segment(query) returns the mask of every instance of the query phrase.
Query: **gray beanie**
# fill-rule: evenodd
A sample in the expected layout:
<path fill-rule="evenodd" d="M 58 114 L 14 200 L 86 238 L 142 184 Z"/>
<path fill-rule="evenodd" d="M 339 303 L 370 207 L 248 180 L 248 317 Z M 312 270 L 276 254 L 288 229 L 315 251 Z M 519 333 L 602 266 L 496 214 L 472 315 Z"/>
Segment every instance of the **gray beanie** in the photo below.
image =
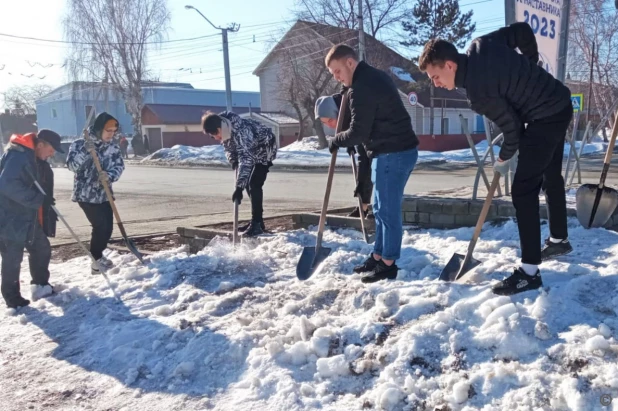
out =
<path fill-rule="evenodd" d="M 315 107 L 315 113 L 316 119 L 323 118 L 330 118 L 337 119 L 338 115 L 338 108 L 333 97 L 331 96 L 322 96 L 317 99 Z"/>

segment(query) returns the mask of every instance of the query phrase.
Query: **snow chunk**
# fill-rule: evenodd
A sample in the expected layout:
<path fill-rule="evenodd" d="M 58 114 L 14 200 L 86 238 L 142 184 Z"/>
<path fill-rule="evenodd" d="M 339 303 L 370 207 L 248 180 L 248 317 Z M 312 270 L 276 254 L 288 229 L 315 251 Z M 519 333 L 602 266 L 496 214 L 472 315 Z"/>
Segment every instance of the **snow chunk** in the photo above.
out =
<path fill-rule="evenodd" d="M 230 291 L 234 288 L 235 284 L 231 282 L 223 281 L 219 284 L 219 285 L 216 291 L 218 293 L 224 293 Z"/>
<path fill-rule="evenodd" d="M 182 362 L 175 368 L 174 372 L 174 376 L 179 377 L 189 377 L 194 372 L 195 368 L 195 366 L 194 362 Z"/>
<path fill-rule="evenodd" d="M 605 323 L 601 323 L 598 328 L 599 331 L 602 336 L 606 338 L 610 338 L 612 334 L 611 330 Z"/>
<path fill-rule="evenodd" d="M 397 407 L 403 398 L 403 393 L 398 388 L 394 387 L 390 387 L 382 392 L 379 401 L 381 408 L 385 410 L 393 410 L 398 409 Z"/>
<path fill-rule="evenodd" d="M 171 306 L 167 305 L 163 305 L 158 307 L 155 309 L 155 314 L 159 316 L 169 316 L 173 314 L 175 312 L 174 311 Z"/>
<path fill-rule="evenodd" d="M 470 387 L 469 381 L 460 381 L 455 383 L 453 387 L 453 397 L 456 402 L 460 404 L 464 402 L 468 399 L 468 395 Z"/>
<path fill-rule="evenodd" d="M 316 327 L 311 321 L 310 322 L 304 314 L 300 319 L 300 335 L 302 340 L 307 342 L 310 338 L 312 333 L 315 331 Z"/>
<path fill-rule="evenodd" d="M 53 291 L 52 287 L 49 285 L 42 286 L 40 285 L 33 285 L 35 284 L 31 285 L 31 297 L 33 301 L 36 301 L 42 298 L 52 295 Z"/>
<path fill-rule="evenodd" d="M 595 335 L 587 340 L 585 344 L 586 349 L 590 352 L 597 350 L 604 351 L 609 349 L 610 345 L 608 341 L 601 335 Z"/>
<path fill-rule="evenodd" d="M 326 378 L 331 377 L 348 375 L 350 372 L 349 365 L 345 358 L 343 354 L 328 358 L 322 358 L 318 359 L 316 364 L 318 373 L 322 378 Z"/>
<path fill-rule="evenodd" d="M 300 388 L 300 391 L 303 396 L 307 397 L 311 397 L 315 395 L 315 391 L 313 387 L 310 385 L 306 383 L 303 383 Z"/>

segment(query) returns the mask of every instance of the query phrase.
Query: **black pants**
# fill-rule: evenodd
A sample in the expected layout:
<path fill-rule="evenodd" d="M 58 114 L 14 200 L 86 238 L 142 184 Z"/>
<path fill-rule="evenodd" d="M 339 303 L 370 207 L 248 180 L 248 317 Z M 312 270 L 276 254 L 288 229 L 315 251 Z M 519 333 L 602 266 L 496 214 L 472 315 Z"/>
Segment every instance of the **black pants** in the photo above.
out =
<path fill-rule="evenodd" d="M 28 251 L 30 272 L 32 280 L 31 284 L 43 285 L 48 284 L 50 275 L 49 270 L 49 265 L 51 257 L 51 247 L 48 239 L 43 232 L 38 222 L 34 229 L 34 238 L 32 243 L 24 243 L 0 240 L 0 254 L 2 259 L 1 268 L 2 281 L 1 284 L 1 292 L 3 297 L 8 304 L 20 295 L 20 269 L 23 258 L 24 248 Z"/>
<path fill-rule="evenodd" d="M 358 177 L 362 183 L 361 199 L 363 204 L 371 204 L 372 198 L 373 188 L 373 184 L 371 180 L 371 166 L 372 160 L 366 157 L 359 156 L 358 163 Z"/>
<path fill-rule="evenodd" d="M 251 199 L 252 213 L 252 221 L 257 222 L 263 221 L 263 186 L 266 180 L 270 165 L 256 164 L 253 168 L 247 188 L 247 192 Z"/>
<path fill-rule="evenodd" d="M 81 207 L 92 226 L 92 230 L 90 246 L 90 252 L 96 260 L 100 259 L 103 255 L 103 251 L 107 248 L 107 245 L 112 235 L 114 222 L 113 217 L 113 212 L 109 202 L 105 202 L 101 204 L 87 203 L 80 202 L 79 205 Z"/>
<path fill-rule="evenodd" d="M 512 198 L 516 213 L 521 245 L 522 262 L 529 264 L 541 264 L 541 234 L 539 204 L 539 194 L 542 186 L 545 191 L 548 211 L 550 233 L 553 238 L 566 239 L 568 235 L 567 228 L 567 217 L 565 191 L 565 185 L 562 173 L 563 152 L 566 132 L 572 117 L 572 108 L 570 104 L 564 111 L 542 121 L 529 123 L 519 142 L 519 158 L 512 188 Z"/>

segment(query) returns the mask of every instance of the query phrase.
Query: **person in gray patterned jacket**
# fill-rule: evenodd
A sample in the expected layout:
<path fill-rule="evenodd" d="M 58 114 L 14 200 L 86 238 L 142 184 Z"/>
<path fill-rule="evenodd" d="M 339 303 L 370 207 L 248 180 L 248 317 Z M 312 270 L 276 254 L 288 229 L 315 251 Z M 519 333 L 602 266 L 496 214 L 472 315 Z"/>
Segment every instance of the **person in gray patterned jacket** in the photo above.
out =
<path fill-rule="evenodd" d="M 122 174 L 125 167 L 120 148 L 113 138 L 118 129 L 118 121 L 107 113 L 103 112 L 97 116 L 93 125 L 89 129 L 90 138 L 76 140 L 71 144 L 67 158 L 67 165 L 70 170 L 75 173 L 72 201 L 77 202 L 84 212 L 92 227 L 90 250 L 94 258 L 102 269 L 108 269 L 113 266 L 112 262 L 103 255 L 113 231 L 113 212 L 103 186 L 103 181 L 107 183 L 112 192 L 112 183 L 118 181 Z M 99 159 L 103 172 L 99 175 L 89 151 L 92 147 L 95 150 Z M 100 274 L 97 265 L 92 263 L 92 274 Z"/>
<path fill-rule="evenodd" d="M 225 111 L 219 114 L 208 112 L 202 117 L 202 124 L 203 132 L 215 139 L 222 142 L 227 158 L 233 169 L 237 171 L 237 176 L 232 201 L 238 200 L 239 205 L 243 197 L 243 190 L 246 190 L 251 199 L 252 207 L 252 220 L 243 230 L 243 236 L 250 237 L 262 234 L 265 229 L 263 218 L 263 186 L 270 168 L 275 160 L 277 152 L 277 144 L 275 136 L 271 129 L 252 119 L 245 119 L 232 112 Z"/>

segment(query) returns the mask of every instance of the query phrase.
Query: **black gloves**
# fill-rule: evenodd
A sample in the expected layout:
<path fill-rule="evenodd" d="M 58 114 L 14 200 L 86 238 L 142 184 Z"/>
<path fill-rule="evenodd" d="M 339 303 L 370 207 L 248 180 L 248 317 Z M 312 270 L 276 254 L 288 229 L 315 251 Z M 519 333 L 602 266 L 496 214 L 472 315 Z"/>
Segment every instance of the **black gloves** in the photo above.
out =
<path fill-rule="evenodd" d="M 236 170 L 238 167 L 238 162 L 236 161 L 237 162 L 232 162 L 231 165 L 233 170 Z"/>
<path fill-rule="evenodd" d="M 331 154 L 339 149 L 339 147 L 335 142 L 334 138 L 330 138 L 326 141 L 328 141 L 328 147 L 329 151 Z"/>
<path fill-rule="evenodd" d="M 234 192 L 232 196 L 232 198 L 233 202 L 238 201 L 238 204 L 241 204 L 241 200 L 243 199 L 243 189 L 239 187 L 237 187 Z"/>
<path fill-rule="evenodd" d="M 356 185 L 354 192 L 354 197 L 362 197 L 362 193 L 364 192 L 364 185 L 363 181 L 359 179 L 359 180 Z"/>
<path fill-rule="evenodd" d="M 350 146 L 352 147 L 348 147 L 347 150 L 348 155 L 354 155 L 356 154 L 356 150 L 354 146 Z"/>

